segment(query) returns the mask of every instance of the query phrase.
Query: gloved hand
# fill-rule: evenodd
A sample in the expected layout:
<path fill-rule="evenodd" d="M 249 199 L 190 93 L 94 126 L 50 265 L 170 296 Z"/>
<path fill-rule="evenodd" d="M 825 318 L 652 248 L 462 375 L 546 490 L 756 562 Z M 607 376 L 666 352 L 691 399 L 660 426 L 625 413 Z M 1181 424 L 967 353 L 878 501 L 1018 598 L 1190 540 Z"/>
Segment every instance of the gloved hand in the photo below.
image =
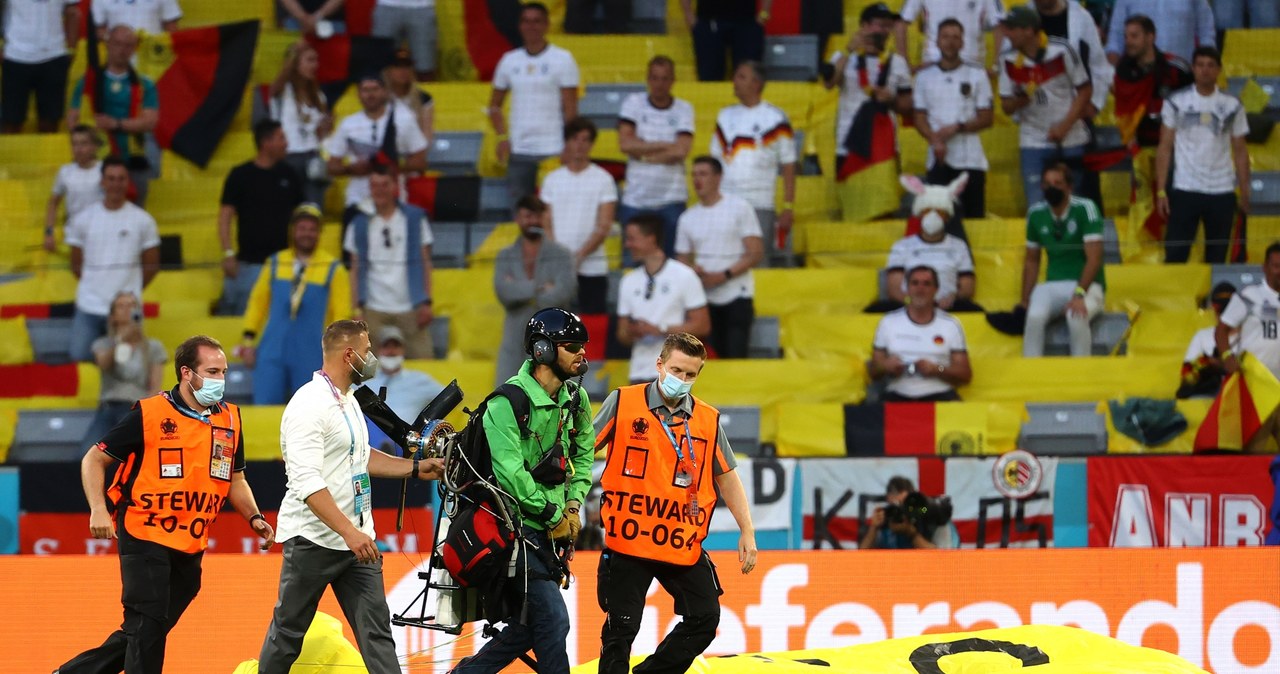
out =
<path fill-rule="evenodd" d="M 549 533 L 552 540 L 559 541 L 572 540 L 572 527 L 569 516 L 564 516 L 551 528 Z"/>
<path fill-rule="evenodd" d="M 566 503 L 565 511 L 566 515 L 565 519 L 569 519 L 571 535 L 569 536 L 575 541 L 582 527 L 580 515 L 580 502 L 571 500 Z"/>

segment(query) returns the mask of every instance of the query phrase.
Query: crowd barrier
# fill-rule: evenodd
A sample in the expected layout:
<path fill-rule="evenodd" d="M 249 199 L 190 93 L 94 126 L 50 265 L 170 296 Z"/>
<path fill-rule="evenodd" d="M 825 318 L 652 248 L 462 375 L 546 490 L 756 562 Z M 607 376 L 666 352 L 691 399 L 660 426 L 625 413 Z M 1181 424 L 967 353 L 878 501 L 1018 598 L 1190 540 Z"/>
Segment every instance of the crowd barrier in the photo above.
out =
<path fill-rule="evenodd" d="M 734 552 L 712 554 L 725 590 L 719 633 L 708 655 L 848 646 L 891 638 L 1036 624 L 1076 626 L 1129 643 L 1173 652 L 1217 674 L 1280 672 L 1280 548 L 1163 550 L 1057 550 L 825 552 L 764 552 L 754 573 L 742 576 Z M 0 632 L 22 649 L 7 649 L 4 670 L 23 672 L 49 671 L 81 650 L 97 645 L 120 621 L 118 562 L 103 556 L 0 557 L 0 597 L 8 608 L 0 616 Z M 229 672 L 258 653 L 277 594 L 279 555 L 208 555 L 204 562 L 203 590 L 169 638 L 166 671 L 175 674 Z M 565 594 L 573 626 L 567 642 L 572 662 L 585 662 L 597 657 L 602 616 L 596 601 L 597 554 L 582 552 L 573 561 L 576 581 Z M 443 672 L 481 644 L 468 628 L 460 638 L 416 628 L 394 628 L 398 651 L 411 672 Z M 423 562 L 421 555 L 392 553 L 383 558 L 385 579 L 391 611 L 401 611 L 423 586 L 416 573 Z M 675 619 L 669 597 L 655 589 L 650 592 L 635 652 L 651 652 Z M 320 609 L 337 617 L 342 612 L 329 595 Z"/>

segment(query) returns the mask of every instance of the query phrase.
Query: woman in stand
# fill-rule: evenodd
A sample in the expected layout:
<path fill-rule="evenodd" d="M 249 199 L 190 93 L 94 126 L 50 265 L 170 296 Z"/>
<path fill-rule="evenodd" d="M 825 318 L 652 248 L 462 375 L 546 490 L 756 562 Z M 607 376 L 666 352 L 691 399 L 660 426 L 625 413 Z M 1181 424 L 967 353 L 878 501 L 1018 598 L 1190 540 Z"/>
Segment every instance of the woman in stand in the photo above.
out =
<path fill-rule="evenodd" d="M 101 384 L 100 400 L 95 417 L 82 443 L 87 446 L 98 441 L 125 415 L 138 400 L 161 390 L 164 364 L 167 360 L 166 348 L 159 340 L 147 338 L 142 328 L 142 308 L 139 299 L 131 292 L 117 293 L 113 300 L 108 318 L 107 335 L 97 339 L 92 345 L 95 361 L 100 370 Z"/>
<path fill-rule="evenodd" d="M 296 42 L 287 48 L 283 67 L 269 88 L 269 102 L 270 116 L 281 123 L 287 140 L 288 154 L 285 160 L 304 180 L 304 189 L 307 202 L 323 204 L 325 191 L 330 181 L 319 153 L 320 143 L 332 130 L 333 126 L 326 99 L 317 80 L 319 57 L 315 49 L 305 42 Z"/>

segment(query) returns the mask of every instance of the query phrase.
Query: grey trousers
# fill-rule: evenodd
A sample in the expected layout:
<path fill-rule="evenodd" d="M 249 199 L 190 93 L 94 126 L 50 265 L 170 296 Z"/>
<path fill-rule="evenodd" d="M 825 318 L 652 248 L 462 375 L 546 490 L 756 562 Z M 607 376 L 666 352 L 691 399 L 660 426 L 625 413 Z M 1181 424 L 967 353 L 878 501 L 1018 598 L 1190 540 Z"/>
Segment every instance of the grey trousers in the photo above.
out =
<path fill-rule="evenodd" d="M 1084 298 L 1087 316 L 1064 316 L 1066 305 L 1074 297 L 1075 281 L 1062 280 L 1041 283 L 1035 286 L 1030 296 L 1025 325 L 1023 352 L 1024 357 L 1041 357 L 1044 353 L 1045 330 L 1049 322 L 1060 317 L 1065 317 L 1070 337 L 1070 353 L 1072 357 L 1086 357 L 1092 355 L 1091 321 L 1103 310 L 1105 303 L 1103 287 L 1096 283 L 1091 284 Z"/>
<path fill-rule="evenodd" d="M 317 545 L 299 536 L 284 542 L 278 599 L 271 623 L 259 656 L 259 674 L 287 674 L 300 654 L 304 637 L 313 620 L 319 602 L 326 588 L 332 586 L 336 598 L 355 635 L 364 663 L 370 674 L 401 674 L 390 626 L 390 613 L 386 603 L 381 560 L 375 564 L 358 563 L 353 553 L 347 550 L 334 550 Z"/>

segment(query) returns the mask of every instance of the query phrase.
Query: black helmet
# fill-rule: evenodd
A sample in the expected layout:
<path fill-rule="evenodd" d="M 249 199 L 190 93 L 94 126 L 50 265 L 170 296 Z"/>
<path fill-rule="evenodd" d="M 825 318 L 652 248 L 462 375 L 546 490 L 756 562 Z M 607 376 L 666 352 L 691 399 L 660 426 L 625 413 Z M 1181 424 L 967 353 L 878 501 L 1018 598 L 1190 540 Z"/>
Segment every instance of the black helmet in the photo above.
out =
<path fill-rule="evenodd" d="M 588 341 L 588 335 L 584 324 L 576 314 L 554 307 L 540 310 L 533 315 L 526 325 L 524 336 L 525 352 L 539 362 L 537 344 L 540 339 L 545 342 L 542 353 L 547 354 L 554 353 L 553 345 L 560 343 L 584 343 Z"/>

